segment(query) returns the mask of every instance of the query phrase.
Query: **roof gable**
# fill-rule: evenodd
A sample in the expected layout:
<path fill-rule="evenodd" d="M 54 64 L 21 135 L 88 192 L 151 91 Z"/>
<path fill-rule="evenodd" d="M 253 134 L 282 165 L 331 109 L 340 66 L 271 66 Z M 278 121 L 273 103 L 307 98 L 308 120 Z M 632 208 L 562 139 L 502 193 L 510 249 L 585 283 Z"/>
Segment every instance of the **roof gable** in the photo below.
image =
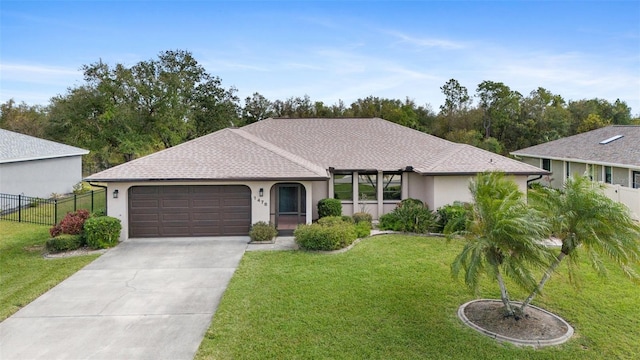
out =
<path fill-rule="evenodd" d="M 574 161 L 607 164 L 622 166 L 640 167 L 640 125 L 613 125 L 602 128 L 541 144 L 512 152 L 513 155 L 528 157 L 551 158 L 569 161 Z"/>
<path fill-rule="evenodd" d="M 0 163 L 9 163 L 33 160 L 77 156 L 88 154 L 88 150 L 83 149 L 48 140 L 43 139 L 6 130 L 0 128 Z"/>
<path fill-rule="evenodd" d="M 90 176 L 85 180 L 100 181 L 181 180 L 230 179 L 257 179 L 274 178 L 311 179 L 328 178 L 326 170 L 309 163 L 291 154 L 286 154 L 282 151 L 273 149 L 268 145 L 252 139 L 249 134 L 243 134 L 240 130 L 227 128 L 132 161 L 114 167 Z"/>

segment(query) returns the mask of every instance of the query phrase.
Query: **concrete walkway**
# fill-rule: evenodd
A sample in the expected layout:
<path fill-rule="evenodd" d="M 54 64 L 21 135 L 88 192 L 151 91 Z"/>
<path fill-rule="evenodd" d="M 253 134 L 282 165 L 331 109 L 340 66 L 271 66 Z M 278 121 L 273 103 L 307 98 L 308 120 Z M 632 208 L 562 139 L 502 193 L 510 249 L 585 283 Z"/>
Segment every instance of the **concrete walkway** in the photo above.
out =
<path fill-rule="evenodd" d="M 227 237 L 223 238 L 133 239 L 122 243 L 40 297 L 0 324 L 0 359 L 192 359 L 200 343 L 224 292 L 247 247 L 249 237 Z"/>

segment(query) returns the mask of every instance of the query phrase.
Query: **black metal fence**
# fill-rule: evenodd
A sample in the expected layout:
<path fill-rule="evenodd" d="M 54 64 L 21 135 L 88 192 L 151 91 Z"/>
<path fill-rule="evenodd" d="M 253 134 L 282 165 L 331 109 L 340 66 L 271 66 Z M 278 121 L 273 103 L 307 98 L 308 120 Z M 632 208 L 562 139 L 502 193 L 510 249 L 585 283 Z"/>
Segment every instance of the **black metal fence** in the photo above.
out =
<path fill-rule="evenodd" d="M 81 194 L 72 194 L 67 197 L 46 199 L 21 195 L 0 194 L 0 220 L 4 220 L 31 223 L 45 225 L 54 225 L 60 221 L 68 212 L 72 212 L 81 209 L 85 209 L 93 213 L 99 213 L 106 214 L 106 189 L 102 189 Z"/>

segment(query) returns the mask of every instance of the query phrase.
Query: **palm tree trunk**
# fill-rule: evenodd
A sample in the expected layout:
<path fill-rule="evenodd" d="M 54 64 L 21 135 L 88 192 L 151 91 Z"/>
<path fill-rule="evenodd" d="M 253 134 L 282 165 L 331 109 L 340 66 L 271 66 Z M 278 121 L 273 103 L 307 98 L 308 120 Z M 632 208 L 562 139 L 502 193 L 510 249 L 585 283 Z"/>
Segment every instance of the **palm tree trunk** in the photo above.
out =
<path fill-rule="evenodd" d="M 545 272 L 540 282 L 523 303 L 520 309 L 524 313 L 525 309 L 531 302 L 537 294 L 541 292 L 546 283 L 550 278 L 553 273 L 567 254 L 560 252 L 556 258 L 556 259 Z"/>
<path fill-rule="evenodd" d="M 504 303 L 507 313 L 508 316 L 512 316 L 515 315 L 515 314 L 511 305 L 508 293 L 501 274 L 498 270 L 496 273 L 496 277 L 500 288 L 502 302 Z"/>

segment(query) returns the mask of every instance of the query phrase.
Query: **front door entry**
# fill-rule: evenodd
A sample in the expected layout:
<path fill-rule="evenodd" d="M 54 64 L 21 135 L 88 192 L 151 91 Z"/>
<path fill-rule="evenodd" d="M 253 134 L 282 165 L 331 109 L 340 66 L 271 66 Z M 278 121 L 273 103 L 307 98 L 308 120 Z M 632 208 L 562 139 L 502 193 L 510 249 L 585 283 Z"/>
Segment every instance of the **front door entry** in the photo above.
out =
<path fill-rule="evenodd" d="M 276 187 L 277 205 L 276 212 L 276 226 L 280 234 L 292 234 L 297 225 L 300 224 L 306 223 L 306 192 L 304 187 L 300 184 L 277 184 Z"/>

